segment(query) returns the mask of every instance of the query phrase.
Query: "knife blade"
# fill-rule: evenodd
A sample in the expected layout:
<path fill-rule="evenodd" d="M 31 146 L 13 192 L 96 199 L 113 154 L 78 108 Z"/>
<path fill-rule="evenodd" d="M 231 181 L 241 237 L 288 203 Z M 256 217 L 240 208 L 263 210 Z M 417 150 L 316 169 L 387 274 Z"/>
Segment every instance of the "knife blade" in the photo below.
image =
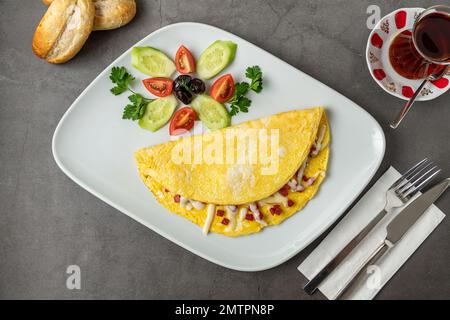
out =
<path fill-rule="evenodd" d="M 446 179 L 418 197 L 395 217 L 387 226 L 387 240 L 394 244 L 400 240 L 403 236 L 415 223 L 426 210 L 443 194 L 450 184 L 450 178 Z"/>
<path fill-rule="evenodd" d="M 342 299 L 350 290 L 357 283 L 359 283 L 368 266 L 373 265 L 387 253 L 407 232 L 417 221 L 422 215 L 445 191 L 450 185 L 450 178 L 447 178 L 418 197 L 414 200 L 393 219 L 387 226 L 387 236 L 381 245 L 373 252 L 353 279 L 346 284 L 337 295 L 336 299 Z"/>

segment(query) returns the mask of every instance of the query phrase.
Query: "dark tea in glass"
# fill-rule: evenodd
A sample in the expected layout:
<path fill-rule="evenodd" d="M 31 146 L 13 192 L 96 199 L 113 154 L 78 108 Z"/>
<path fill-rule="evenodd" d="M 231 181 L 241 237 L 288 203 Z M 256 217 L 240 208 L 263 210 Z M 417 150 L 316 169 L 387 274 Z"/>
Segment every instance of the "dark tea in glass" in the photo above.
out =
<path fill-rule="evenodd" d="M 425 78 L 437 70 L 443 68 L 450 63 L 450 7 L 441 5 L 432 7 L 422 12 L 416 21 L 412 31 L 407 30 L 399 34 L 392 42 L 389 51 L 389 57 L 392 66 L 397 73 L 406 78 L 415 80 Z"/>

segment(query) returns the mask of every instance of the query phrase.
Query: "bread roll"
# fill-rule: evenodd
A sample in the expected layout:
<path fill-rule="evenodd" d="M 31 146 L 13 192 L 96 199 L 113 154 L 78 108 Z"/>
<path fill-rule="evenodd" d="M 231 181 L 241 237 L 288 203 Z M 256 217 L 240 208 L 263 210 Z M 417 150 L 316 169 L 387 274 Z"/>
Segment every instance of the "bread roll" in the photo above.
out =
<path fill-rule="evenodd" d="M 91 0 L 54 0 L 40 22 L 35 32 L 32 43 L 33 52 L 39 57 L 51 63 L 62 63 L 67 61 L 77 54 L 84 44 L 93 28 L 95 9 Z"/>
<path fill-rule="evenodd" d="M 125 25 L 129 23 L 134 17 L 136 13 L 136 5 L 135 0 L 92 0 L 95 6 L 96 10 L 95 18 L 94 23 L 94 30 L 106 30 L 115 29 Z M 55 0 L 43 0 L 44 3 L 48 5 Z"/>

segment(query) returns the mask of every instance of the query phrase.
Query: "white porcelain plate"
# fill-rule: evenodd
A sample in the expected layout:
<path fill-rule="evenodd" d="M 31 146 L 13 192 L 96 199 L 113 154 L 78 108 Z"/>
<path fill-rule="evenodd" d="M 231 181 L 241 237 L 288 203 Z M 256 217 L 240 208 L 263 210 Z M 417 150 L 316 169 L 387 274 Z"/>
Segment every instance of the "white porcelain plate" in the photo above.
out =
<path fill-rule="evenodd" d="M 215 234 L 203 236 L 199 227 L 161 207 L 138 176 L 133 157 L 133 152 L 145 146 L 166 142 L 169 138 L 167 126 L 155 133 L 142 130 L 135 122 L 121 120 L 123 106 L 127 103 L 127 94 L 113 96 L 109 90 L 112 86 L 109 76 L 112 66 L 125 66 L 136 76 L 135 89 L 145 92 L 139 81 L 147 77 L 131 67 L 130 49 L 126 51 L 94 80 L 75 101 L 60 121 L 53 138 L 53 154 L 58 165 L 72 179 L 84 188 L 112 206 L 177 244 L 210 261 L 229 268 L 244 271 L 255 271 L 267 269 L 278 265 L 295 255 L 327 229 L 344 211 L 364 188 L 379 167 L 385 151 L 385 139 L 381 128 L 371 116 L 356 104 L 323 84 L 252 44 L 230 33 L 211 26 L 195 23 L 180 23 L 160 28 L 141 41 L 136 45 L 157 47 L 173 57 L 180 44 L 186 45 L 196 57 L 210 44 L 217 39 L 230 40 L 238 44 L 238 50 L 234 63 L 225 71 L 233 74 L 236 81 L 241 81 L 247 66 L 259 65 L 264 73 L 265 86 L 261 94 L 252 96 L 253 103 L 249 114 L 240 114 L 232 119 L 234 124 L 289 110 L 321 105 L 326 107 L 332 131 L 331 154 L 328 175 L 316 197 L 300 212 L 278 226 L 267 228 L 258 234 L 237 238 L 230 238 Z"/>
<path fill-rule="evenodd" d="M 415 80 L 408 79 L 402 76 L 395 71 L 390 62 L 389 55 L 389 49 L 392 42 L 401 32 L 407 36 L 411 36 L 411 31 L 417 18 L 424 9 L 422 8 L 401 8 L 387 15 L 381 19 L 372 31 L 369 37 L 366 50 L 366 59 L 369 70 L 374 80 L 387 92 L 403 100 L 409 100 L 423 81 L 423 79 Z M 420 101 L 425 101 L 435 99 L 450 89 L 450 70 L 449 73 L 440 79 L 427 83 L 416 100 Z"/>

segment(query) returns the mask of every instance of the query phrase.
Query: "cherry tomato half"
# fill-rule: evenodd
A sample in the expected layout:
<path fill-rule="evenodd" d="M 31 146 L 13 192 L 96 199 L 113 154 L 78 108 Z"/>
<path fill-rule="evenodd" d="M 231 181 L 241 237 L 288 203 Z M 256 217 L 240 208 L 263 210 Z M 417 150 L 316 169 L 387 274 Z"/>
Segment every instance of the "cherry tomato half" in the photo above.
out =
<path fill-rule="evenodd" d="M 170 123 L 169 130 L 170 135 L 179 135 L 184 133 L 188 131 L 193 128 L 195 121 L 197 118 L 196 112 L 190 107 L 184 107 L 175 112 L 174 116 L 172 118 Z"/>
<path fill-rule="evenodd" d="M 226 74 L 216 80 L 211 88 L 210 94 L 212 98 L 221 103 L 225 103 L 233 97 L 235 90 L 235 86 L 233 78 L 230 74 Z"/>
<path fill-rule="evenodd" d="M 171 94 L 173 89 L 173 82 L 171 79 L 158 77 L 159 78 L 150 78 L 143 80 L 143 83 L 147 90 L 156 96 L 161 97 L 165 97 Z"/>
<path fill-rule="evenodd" d="M 186 47 L 182 45 L 178 50 L 176 54 L 175 60 L 176 64 L 176 68 L 179 73 L 184 74 L 194 73 L 196 69 L 196 65 L 195 60 L 192 54 Z"/>

